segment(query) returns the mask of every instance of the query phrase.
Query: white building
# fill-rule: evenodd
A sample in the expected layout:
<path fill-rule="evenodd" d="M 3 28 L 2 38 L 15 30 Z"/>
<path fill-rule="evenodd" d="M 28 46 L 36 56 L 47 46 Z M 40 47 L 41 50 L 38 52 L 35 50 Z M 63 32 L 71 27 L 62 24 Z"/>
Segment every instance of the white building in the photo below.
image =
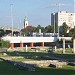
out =
<path fill-rule="evenodd" d="M 59 11 L 61 12 L 52 13 L 51 16 L 51 25 L 54 25 L 55 22 L 59 27 L 60 28 L 61 28 L 63 23 L 66 22 L 66 23 L 70 29 L 73 28 L 74 28 L 75 24 L 75 13 L 72 13 L 64 11 Z"/>

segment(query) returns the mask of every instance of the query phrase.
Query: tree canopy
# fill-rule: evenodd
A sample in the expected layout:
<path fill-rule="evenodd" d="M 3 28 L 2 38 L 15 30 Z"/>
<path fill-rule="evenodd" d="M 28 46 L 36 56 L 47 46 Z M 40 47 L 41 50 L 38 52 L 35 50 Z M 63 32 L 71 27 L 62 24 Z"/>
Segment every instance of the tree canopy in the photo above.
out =
<path fill-rule="evenodd" d="M 37 27 L 33 26 L 32 26 L 30 30 L 25 29 L 21 29 L 21 33 L 23 36 L 26 35 L 31 35 L 29 34 L 35 32 L 38 33 L 40 28 L 41 30 L 41 32 L 44 33 L 54 33 L 54 26 L 53 25 L 49 25 L 45 27 L 43 27 L 40 25 L 36 26 Z M 68 28 L 67 30 L 68 27 L 66 23 L 64 21 L 62 28 L 62 32 L 59 32 L 61 35 L 68 36 L 73 36 L 75 33 L 75 26 L 72 30 L 71 28 L 68 34 L 67 32 Z M 58 25 L 56 23 L 55 26 L 55 33 L 58 33 Z"/>
<path fill-rule="evenodd" d="M 3 29 L 0 29 L 0 37 L 4 36 L 5 33 Z"/>
<path fill-rule="evenodd" d="M 65 21 L 63 24 L 63 27 L 62 31 L 64 36 L 66 36 L 67 30 L 67 25 Z"/>

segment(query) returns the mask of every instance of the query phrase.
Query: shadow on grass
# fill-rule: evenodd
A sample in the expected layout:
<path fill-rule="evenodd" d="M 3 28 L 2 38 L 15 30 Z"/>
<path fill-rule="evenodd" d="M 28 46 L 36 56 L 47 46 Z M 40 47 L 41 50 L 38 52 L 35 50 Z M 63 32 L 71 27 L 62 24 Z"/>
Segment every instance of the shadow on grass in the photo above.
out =
<path fill-rule="evenodd" d="M 58 60 L 56 59 L 60 60 L 64 60 L 75 61 L 75 54 L 61 54 L 49 53 L 35 52 L 5 52 L 10 56 L 22 56 L 26 58 L 37 60 L 48 60 L 55 59 Z M 46 57 L 47 55 L 47 59 Z M 53 58 L 52 59 L 52 57 L 53 57 Z"/>
<path fill-rule="evenodd" d="M 73 68 L 69 69 L 71 68 L 61 69 L 47 68 L 36 68 L 36 71 L 32 72 L 21 70 L 20 70 L 12 65 L 13 64 L 10 64 L 4 61 L 0 60 L 0 75 L 75 75 L 75 69 L 71 69 Z"/>

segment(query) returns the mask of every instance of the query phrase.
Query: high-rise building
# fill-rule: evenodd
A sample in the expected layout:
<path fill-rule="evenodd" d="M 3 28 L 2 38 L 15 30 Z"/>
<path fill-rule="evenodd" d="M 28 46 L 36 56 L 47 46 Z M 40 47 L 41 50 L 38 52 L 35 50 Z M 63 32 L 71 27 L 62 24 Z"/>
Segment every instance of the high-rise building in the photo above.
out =
<path fill-rule="evenodd" d="M 52 13 L 51 16 L 51 25 L 56 25 L 53 23 L 55 23 L 59 26 L 59 30 L 61 30 L 63 22 L 64 23 L 65 22 L 70 29 L 74 28 L 75 24 L 75 13 L 72 13 L 64 11 L 59 11 L 61 12 Z"/>
<path fill-rule="evenodd" d="M 24 23 L 24 27 L 25 29 L 28 25 L 28 20 L 26 16 L 25 15 Z"/>

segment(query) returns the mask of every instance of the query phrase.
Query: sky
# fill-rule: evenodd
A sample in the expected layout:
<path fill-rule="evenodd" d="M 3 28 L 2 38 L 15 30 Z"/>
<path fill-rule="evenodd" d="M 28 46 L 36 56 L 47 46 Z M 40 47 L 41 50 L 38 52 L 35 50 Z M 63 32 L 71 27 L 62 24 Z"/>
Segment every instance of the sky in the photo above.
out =
<path fill-rule="evenodd" d="M 28 18 L 29 24 L 30 25 L 35 26 L 40 25 L 44 27 L 46 27 L 46 26 L 51 24 L 51 13 L 59 11 L 66 11 L 70 12 L 74 12 L 74 4 L 75 0 L 0 0 L 0 26 L 7 26 L 11 27 L 12 26 L 11 11 L 11 4 L 13 4 L 12 7 L 13 20 L 13 24 L 14 28 L 22 29 L 23 28 L 23 24 L 25 16 Z M 59 10 L 58 9 L 58 4 L 62 5 L 59 7 Z"/>

